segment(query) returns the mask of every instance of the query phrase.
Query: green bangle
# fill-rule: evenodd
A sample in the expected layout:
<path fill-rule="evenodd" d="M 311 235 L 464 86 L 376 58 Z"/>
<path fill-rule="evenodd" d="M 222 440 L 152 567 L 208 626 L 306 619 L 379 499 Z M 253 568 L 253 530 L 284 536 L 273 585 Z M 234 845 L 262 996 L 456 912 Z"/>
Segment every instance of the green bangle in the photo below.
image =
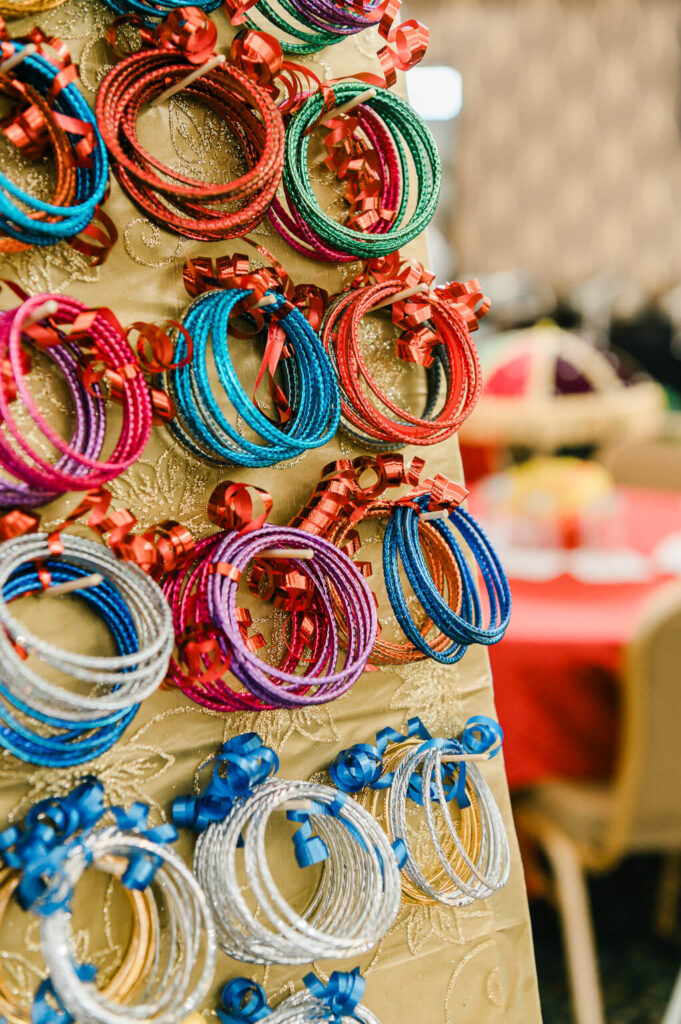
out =
<path fill-rule="evenodd" d="M 426 124 L 404 100 L 387 89 L 377 88 L 375 97 L 358 106 L 354 114 L 368 107 L 392 141 L 395 157 L 389 172 L 399 180 L 399 199 L 394 205 L 397 211 L 391 226 L 382 233 L 362 232 L 338 223 L 323 212 L 312 188 L 308 166 L 309 133 L 322 112 L 323 99 L 319 91 L 311 96 L 287 127 L 283 180 L 288 210 L 277 199 L 270 208 L 270 219 L 279 232 L 299 251 L 329 261 L 346 261 L 353 258 L 369 259 L 392 254 L 420 234 L 430 222 L 436 209 L 441 183 L 441 165 L 435 141 Z M 342 105 L 366 91 L 365 82 L 347 81 L 333 87 L 337 104 Z M 414 189 L 414 177 L 417 195 L 414 210 L 409 209 L 410 192 Z"/>
<path fill-rule="evenodd" d="M 300 14 L 289 0 L 279 0 L 279 6 L 295 21 L 291 22 L 284 17 L 265 0 L 260 0 L 257 6 L 257 11 L 269 24 L 263 26 L 251 17 L 246 16 L 245 21 L 249 28 L 260 31 L 272 31 L 272 26 L 284 34 L 284 38 L 278 38 L 284 52 L 302 56 L 311 54 L 340 41 L 345 37 L 334 32 L 321 30 L 311 30 L 309 26 L 305 28 L 300 22 Z M 292 41 L 285 36 L 299 41 Z"/>

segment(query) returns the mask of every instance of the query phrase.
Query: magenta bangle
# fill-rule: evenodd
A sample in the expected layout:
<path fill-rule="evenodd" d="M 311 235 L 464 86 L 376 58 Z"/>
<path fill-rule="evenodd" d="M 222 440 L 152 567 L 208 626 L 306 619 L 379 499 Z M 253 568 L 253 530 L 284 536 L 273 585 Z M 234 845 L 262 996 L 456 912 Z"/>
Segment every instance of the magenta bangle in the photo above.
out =
<path fill-rule="evenodd" d="M 179 644 L 185 644 L 185 657 L 171 661 L 168 678 L 198 703 L 217 711 L 261 710 L 326 703 L 347 692 L 364 671 L 376 638 L 377 619 L 374 599 L 365 580 L 349 558 L 326 540 L 292 527 L 279 527 L 267 523 L 259 529 L 241 534 L 232 530 L 198 543 L 192 566 L 169 574 L 163 588 L 172 610 Z M 263 560 L 257 564 L 299 574 L 314 585 L 310 605 L 289 612 L 286 654 L 278 666 L 268 664 L 257 655 L 258 645 L 253 643 L 242 623 L 242 609 L 237 609 L 236 600 L 240 576 L 260 550 L 285 547 L 313 549 L 313 559 Z M 225 681 L 225 671 L 211 674 L 208 656 L 197 673 L 188 656 L 189 645 L 185 643 L 188 631 L 197 650 L 212 638 L 222 658 L 244 690 L 235 689 Z M 341 643 L 333 606 L 336 600 L 343 617 L 343 667 L 338 667 Z"/>
<path fill-rule="evenodd" d="M 99 385 L 95 383 L 86 388 L 82 374 L 87 366 L 80 336 L 72 342 L 66 334 L 55 335 L 57 342 L 44 350 L 64 375 L 74 403 L 76 425 L 68 443 L 56 432 L 39 410 L 26 383 L 26 369 L 22 357 L 25 345 L 35 344 L 21 328 L 32 311 L 50 300 L 57 304 L 58 311 L 51 319 L 59 325 L 71 325 L 88 309 L 78 301 L 58 295 L 40 295 L 27 300 L 18 308 L 0 315 L 0 364 L 3 368 L 3 385 L 0 389 L 0 415 L 7 429 L 0 436 L 0 463 L 18 482 L 0 481 L 0 507 L 43 504 L 70 490 L 85 490 L 102 485 L 119 475 L 139 457 L 149 437 L 152 421 L 152 409 L 149 391 L 135 355 L 118 325 L 101 312 L 97 313 L 84 334 L 85 344 L 94 354 L 94 358 L 121 377 L 122 421 L 117 443 L 106 462 L 99 459 L 104 444 L 107 424 L 105 405 Z M 31 446 L 15 420 L 10 399 L 10 384 L 43 436 L 59 456 L 51 461 Z"/>

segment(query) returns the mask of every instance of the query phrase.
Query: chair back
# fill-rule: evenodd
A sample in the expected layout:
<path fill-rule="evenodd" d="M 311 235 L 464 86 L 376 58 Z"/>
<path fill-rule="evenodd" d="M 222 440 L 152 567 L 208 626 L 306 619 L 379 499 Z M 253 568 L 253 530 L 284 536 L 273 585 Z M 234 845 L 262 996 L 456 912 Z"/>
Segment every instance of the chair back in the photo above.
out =
<path fill-rule="evenodd" d="M 611 861 L 627 852 L 651 850 L 681 850 L 681 583 L 674 582 L 658 591 L 646 607 L 637 629 L 626 650 L 623 677 L 621 746 L 613 793 L 613 808 L 600 860 Z"/>

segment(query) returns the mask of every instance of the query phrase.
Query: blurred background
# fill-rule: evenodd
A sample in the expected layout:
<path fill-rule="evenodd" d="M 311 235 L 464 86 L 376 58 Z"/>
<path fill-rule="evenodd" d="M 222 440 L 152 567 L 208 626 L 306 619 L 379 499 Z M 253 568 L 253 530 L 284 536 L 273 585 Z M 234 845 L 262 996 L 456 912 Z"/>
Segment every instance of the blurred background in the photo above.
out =
<path fill-rule="evenodd" d="M 426 62 L 408 75 L 409 98 L 435 132 L 444 164 L 444 195 L 429 237 L 432 266 L 441 281 L 478 277 L 493 304 L 476 337 L 484 372 L 484 395 L 460 435 L 472 510 L 492 536 L 510 578 L 515 609 L 506 638 L 491 654 L 498 714 L 505 731 L 505 757 L 528 881 L 544 1019 L 550 1024 L 681 1022 L 681 933 L 678 910 L 681 876 L 681 235 L 681 7 L 668 0 L 409 0 L 407 14 L 430 26 L 431 40 Z"/>

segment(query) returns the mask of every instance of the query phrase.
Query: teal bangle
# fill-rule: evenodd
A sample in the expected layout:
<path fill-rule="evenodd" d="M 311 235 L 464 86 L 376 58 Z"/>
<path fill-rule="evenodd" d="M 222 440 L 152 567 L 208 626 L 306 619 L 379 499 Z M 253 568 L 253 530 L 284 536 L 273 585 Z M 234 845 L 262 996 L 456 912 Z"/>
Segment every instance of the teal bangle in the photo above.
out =
<path fill-rule="evenodd" d="M 441 182 L 441 167 L 436 144 L 426 124 L 403 99 L 386 89 L 378 88 L 374 97 L 356 108 L 361 117 L 364 110 L 388 133 L 394 149 L 395 166 L 389 168 L 390 178 L 399 182 L 399 196 L 395 204 L 396 214 L 391 224 L 379 230 L 362 232 L 338 223 L 323 212 L 313 190 L 308 169 L 309 134 L 322 112 L 323 98 L 319 92 L 312 95 L 291 121 L 287 130 L 283 182 L 287 204 L 275 200 L 270 210 L 270 219 L 282 236 L 299 251 L 332 262 L 374 258 L 390 255 L 422 233 L 433 217 L 438 201 Z M 337 104 L 342 105 L 366 91 L 365 83 L 349 80 L 334 87 Z M 410 193 L 417 192 L 414 208 L 410 210 Z"/>

